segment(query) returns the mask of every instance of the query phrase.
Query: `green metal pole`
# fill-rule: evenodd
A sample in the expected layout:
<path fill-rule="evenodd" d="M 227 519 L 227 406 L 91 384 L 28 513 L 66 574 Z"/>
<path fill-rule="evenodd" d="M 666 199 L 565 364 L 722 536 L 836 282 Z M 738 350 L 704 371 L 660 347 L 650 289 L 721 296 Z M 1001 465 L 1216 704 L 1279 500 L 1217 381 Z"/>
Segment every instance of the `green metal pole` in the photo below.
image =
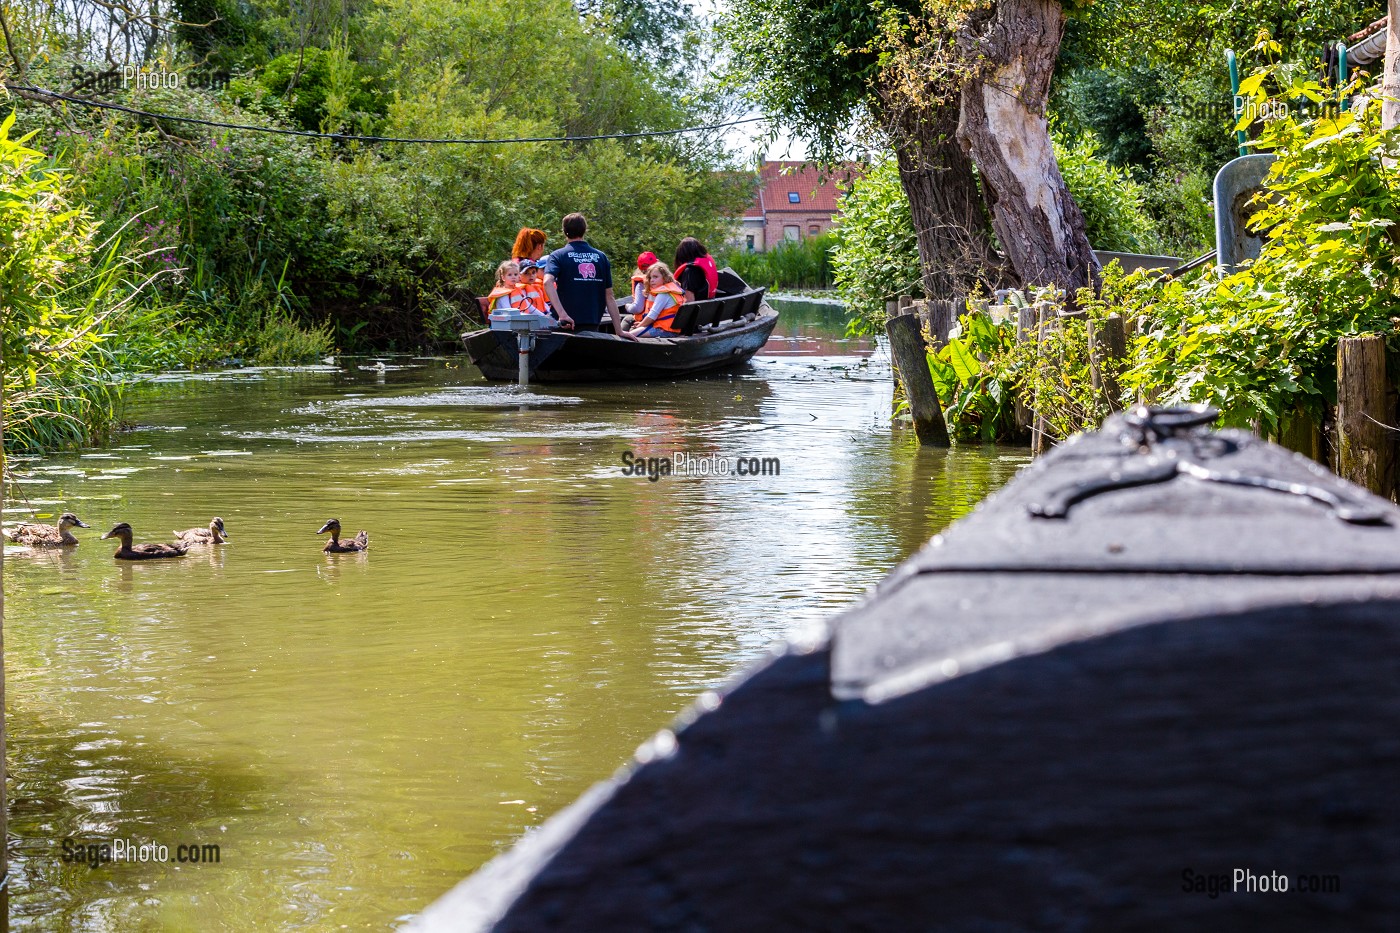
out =
<path fill-rule="evenodd" d="M 1243 103 L 1240 98 L 1239 91 L 1240 81 L 1236 56 L 1233 50 L 1226 50 L 1226 55 L 1231 85 L 1234 120 L 1237 124 L 1243 109 Z M 1237 129 L 1236 134 L 1239 155 L 1243 156 L 1248 154 L 1247 138 L 1245 132 Z"/>
<path fill-rule="evenodd" d="M 1338 53 L 1338 85 L 1343 88 L 1348 84 L 1348 49 L 1345 43 L 1339 41 L 1337 45 Z M 1344 112 L 1349 109 L 1349 99 L 1343 96 L 1340 102 L 1340 110 Z"/>

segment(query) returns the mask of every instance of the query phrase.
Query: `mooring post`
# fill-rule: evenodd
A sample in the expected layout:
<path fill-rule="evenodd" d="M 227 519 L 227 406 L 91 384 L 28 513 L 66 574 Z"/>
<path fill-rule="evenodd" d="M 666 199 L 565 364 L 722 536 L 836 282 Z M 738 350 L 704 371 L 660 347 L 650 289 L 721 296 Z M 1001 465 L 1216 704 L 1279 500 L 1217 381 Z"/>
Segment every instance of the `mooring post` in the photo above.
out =
<path fill-rule="evenodd" d="M 1090 322 L 1089 343 L 1091 367 L 1091 380 L 1093 387 L 1101 393 L 1110 410 L 1116 412 L 1122 410 L 1121 387 L 1118 378 L 1122 361 L 1126 355 L 1126 333 L 1122 317 L 1116 314 Z"/>
<path fill-rule="evenodd" d="M 1056 307 L 1048 302 L 1040 302 L 1035 305 L 1036 324 L 1035 331 L 1036 348 L 1034 372 L 1038 382 L 1041 376 L 1045 355 L 1045 339 L 1052 329 L 1057 326 Z M 1031 442 L 1032 456 L 1044 455 L 1050 448 L 1047 419 L 1042 414 L 1042 406 L 1037 385 L 1035 396 L 1032 401 L 1032 419 Z"/>
<path fill-rule="evenodd" d="M 4 575 L 4 556 L 3 541 L 0 541 L 0 919 L 0 929 L 8 929 L 8 895 L 7 810 L 8 804 L 6 790 L 7 760 L 5 706 L 5 675 L 4 628 L 5 612 L 3 579 Z M 0 521 L 3 521 L 5 483 L 8 476 L 4 451 L 4 360 L 0 357 Z"/>
<path fill-rule="evenodd" d="M 1340 337 L 1337 350 L 1338 396 L 1336 412 L 1337 440 L 1337 471 L 1341 476 L 1386 498 L 1391 498 L 1395 490 L 1391 451 L 1394 420 L 1386 372 L 1385 340 L 1379 336 Z"/>
<path fill-rule="evenodd" d="M 895 315 L 887 321 L 886 328 L 890 340 L 891 354 L 908 400 L 915 430 L 922 446 L 949 447 L 950 441 L 944 416 L 932 379 L 927 360 L 927 350 L 918 316 L 914 314 Z"/>
<path fill-rule="evenodd" d="M 1038 339 L 1037 330 L 1037 309 L 1032 306 L 1022 306 L 1017 309 L 1016 332 L 1016 342 L 1021 343 Z M 1028 434 L 1034 427 L 1034 413 L 1030 399 L 1024 391 L 1019 391 L 1014 394 L 1015 417 L 1018 430 Z"/>

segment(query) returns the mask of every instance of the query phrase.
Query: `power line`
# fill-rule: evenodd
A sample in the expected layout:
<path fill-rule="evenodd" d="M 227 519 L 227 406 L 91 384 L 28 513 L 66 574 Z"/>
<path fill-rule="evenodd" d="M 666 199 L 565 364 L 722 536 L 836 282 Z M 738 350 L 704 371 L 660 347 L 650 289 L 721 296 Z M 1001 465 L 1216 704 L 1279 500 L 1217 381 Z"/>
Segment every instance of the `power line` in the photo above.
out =
<path fill-rule="evenodd" d="M 4 83 L 9 91 L 26 92 L 83 106 L 150 118 L 223 129 L 248 131 L 308 138 L 319 138 L 350 142 L 468 145 L 498 145 L 502 144 L 576 142 L 670 136 L 721 129 L 756 122 L 766 122 L 768 117 L 752 117 L 726 122 L 674 129 L 597 135 L 482 139 L 442 138 L 403 138 L 318 132 L 243 124 L 233 124 L 178 115 L 155 113 L 112 103 L 72 96 L 37 87 Z"/>

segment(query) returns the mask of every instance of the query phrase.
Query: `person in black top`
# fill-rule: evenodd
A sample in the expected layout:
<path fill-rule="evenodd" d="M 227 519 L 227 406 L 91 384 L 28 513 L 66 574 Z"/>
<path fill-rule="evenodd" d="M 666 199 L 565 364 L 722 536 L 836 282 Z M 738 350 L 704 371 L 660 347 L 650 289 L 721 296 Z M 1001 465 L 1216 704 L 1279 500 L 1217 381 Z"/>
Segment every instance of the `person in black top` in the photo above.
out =
<path fill-rule="evenodd" d="M 685 290 L 685 300 L 690 301 L 705 300 L 712 297 L 709 282 L 704 269 L 696 261 L 706 254 L 703 246 L 694 237 L 687 237 L 678 245 L 675 257 L 675 281 Z"/>

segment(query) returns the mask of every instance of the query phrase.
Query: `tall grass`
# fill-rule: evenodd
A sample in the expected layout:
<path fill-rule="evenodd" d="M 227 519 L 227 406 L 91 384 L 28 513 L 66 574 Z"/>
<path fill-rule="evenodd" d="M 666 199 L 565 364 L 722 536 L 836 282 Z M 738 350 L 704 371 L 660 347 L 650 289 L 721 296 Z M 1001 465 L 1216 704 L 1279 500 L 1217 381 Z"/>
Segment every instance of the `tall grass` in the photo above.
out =
<path fill-rule="evenodd" d="M 719 258 L 721 266 L 727 265 L 751 285 L 775 288 L 810 289 L 830 288 L 833 284 L 833 272 L 831 255 L 835 240 L 830 233 L 800 241 L 784 241 L 766 252 L 752 252 L 736 249 L 725 251 Z"/>

